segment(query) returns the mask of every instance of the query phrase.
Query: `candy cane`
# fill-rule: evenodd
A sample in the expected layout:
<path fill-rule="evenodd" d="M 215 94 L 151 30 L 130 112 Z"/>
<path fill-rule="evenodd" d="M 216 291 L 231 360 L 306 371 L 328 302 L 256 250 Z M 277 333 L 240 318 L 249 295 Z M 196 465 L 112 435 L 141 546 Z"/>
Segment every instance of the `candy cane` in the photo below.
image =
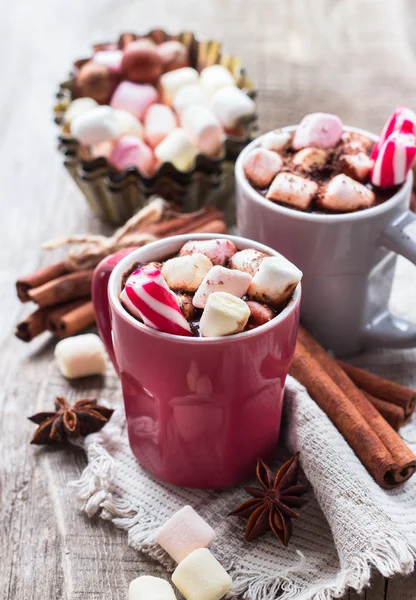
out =
<path fill-rule="evenodd" d="M 395 131 L 399 131 L 405 133 L 409 133 L 416 134 L 416 114 L 411 110 L 405 107 L 397 107 L 394 111 L 386 123 L 383 129 L 379 139 L 374 146 L 370 157 L 375 161 L 384 143 L 391 134 Z"/>
<path fill-rule="evenodd" d="M 381 187 L 389 187 L 400 184 L 404 182 L 416 156 L 416 139 L 414 135 L 410 133 L 405 133 L 395 130 L 387 139 L 381 148 L 373 168 L 371 175 L 371 183 L 376 186 Z"/>

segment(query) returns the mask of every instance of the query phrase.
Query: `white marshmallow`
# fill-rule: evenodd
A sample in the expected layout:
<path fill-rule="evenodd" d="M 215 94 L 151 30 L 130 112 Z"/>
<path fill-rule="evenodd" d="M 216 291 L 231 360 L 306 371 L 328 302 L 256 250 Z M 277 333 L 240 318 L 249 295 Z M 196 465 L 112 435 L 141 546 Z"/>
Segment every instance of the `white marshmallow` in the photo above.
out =
<path fill-rule="evenodd" d="M 70 127 L 73 120 L 77 117 L 85 113 L 98 106 L 98 103 L 93 99 L 88 97 L 84 97 L 73 100 L 66 111 L 63 118 L 64 124 Z"/>
<path fill-rule="evenodd" d="M 178 114 L 185 110 L 188 106 L 195 105 L 201 105 L 209 108 L 209 101 L 208 96 L 204 88 L 198 83 L 194 84 L 191 84 L 181 87 L 175 95 L 173 101 L 173 107 Z"/>
<path fill-rule="evenodd" d="M 186 242 L 180 250 L 179 255 L 181 256 L 196 253 L 200 253 L 206 255 L 211 261 L 213 265 L 225 265 L 229 260 L 237 251 L 235 244 L 232 241 L 224 238 L 215 239 L 191 241 Z"/>
<path fill-rule="evenodd" d="M 122 129 L 122 134 L 129 134 L 137 136 L 143 139 L 143 129 L 142 125 L 138 119 L 134 115 L 129 112 L 125 110 L 119 109 L 114 109 L 114 114 Z"/>
<path fill-rule="evenodd" d="M 222 65 L 218 64 L 214 64 L 203 69 L 200 74 L 200 82 L 210 96 L 211 96 L 218 90 L 226 86 L 235 85 L 235 81 L 234 78 L 228 69 Z"/>
<path fill-rule="evenodd" d="M 226 292 L 236 297 L 240 298 L 246 293 L 252 279 L 251 275 L 241 271 L 230 269 L 218 265 L 213 267 L 205 276 L 194 296 L 193 301 L 193 305 L 198 308 L 204 308 L 208 298 L 213 292 Z"/>
<path fill-rule="evenodd" d="M 265 258 L 261 263 L 259 269 L 253 278 L 248 290 L 248 294 L 250 298 L 277 308 L 289 299 L 302 277 L 302 273 L 296 266 L 281 255 Z"/>
<path fill-rule="evenodd" d="M 147 111 L 145 119 L 145 133 L 146 141 L 151 148 L 154 148 L 161 142 L 177 127 L 177 123 L 175 115 L 169 106 L 161 104 L 153 104 Z"/>
<path fill-rule="evenodd" d="M 167 72 L 162 75 L 159 80 L 159 84 L 162 91 L 164 101 L 170 104 L 172 104 L 174 98 L 179 89 L 185 85 L 197 83 L 199 78 L 198 72 L 194 69 L 190 67 L 184 67 L 182 68 Z"/>
<path fill-rule="evenodd" d="M 177 600 L 173 589 L 169 582 L 161 578 L 150 576 L 141 576 L 131 581 L 129 588 L 129 600 Z"/>
<path fill-rule="evenodd" d="M 248 248 L 238 252 L 233 255 L 230 261 L 230 269 L 236 269 L 240 271 L 248 273 L 252 276 L 257 272 L 259 268 L 261 263 L 268 255 L 261 252 L 252 248 Z"/>
<path fill-rule="evenodd" d="M 250 315 L 250 310 L 247 304 L 241 299 L 226 292 L 221 292 L 217 291 L 210 294 L 206 303 L 205 308 L 200 321 L 200 330 L 203 337 L 216 337 L 229 335 L 243 331 Z"/>
<path fill-rule="evenodd" d="M 374 192 L 365 186 L 344 174 L 339 174 L 330 180 L 323 195 L 319 200 L 319 205 L 326 209 L 336 211 L 343 211 L 347 212 L 369 207 L 373 205 L 375 200 L 375 196 Z"/>
<path fill-rule="evenodd" d="M 92 145 L 119 137 L 123 132 L 123 127 L 113 108 L 109 106 L 97 106 L 86 112 L 77 116 L 72 120 L 71 127 L 71 134 L 81 143 L 87 145 Z"/>
<path fill-rule="evenodd" d="M 196 147 L 186 132 L 182 128 L 177 128 L 170 133 L 162 142 L 157 145 L 154 151 L 156 157 L 161 163 L 170 162 L 180 171 L 186 172 L 194 167 L 195 163 L 195 159 L 198 152 Z"/>
<path fill-rule="evenodd" d="M 201 152 L 210 156 L 218 155 L 222 147 L 224 135 L 219 122 L 212 112 L 207 108 L 200 105 L 192 105 L 183 111 L 181 118 L 181 125 L 191 138 L 193 142 Z"/>
<path fill-rule="evenodd" d="M 263 148 L 273 151 L 277 152 L 283 149 L 288 144 L 291 139 L 291 133 L 286 131 L 275 130 L 267 133 L 262 138 L 260 145 Z"/>
<path fill-rule="evenodd" d="M 318 189 L 317 183 L 299 176 L 288 173 L 279 173 L 273 181 L 266 195 L 267 198 L 273 201 L 280 202 L 304 210 L 308 208 L 312 201 L 313 197 L 316 193 Z"/>
<path fill-rule="evenodd" d="M 301 167 L 303 170 L 308 171 L 312 170 L 313 167 L 320 167 L 324 166 L 327 160 L 328 156 L 327 152 L 324 149 L 308 147 L 301 150 L 296 153 L 293 158 L 293 165 Z"/>
<path fill-rule="evenodd" d="M 208 257 L 202 254 L 197 253 L 190 255 L 175 257 L 166 261 L 162 266 L 162 274 L 171 290 L 179 290 L 192 293 L 198 289 L 205 276 L 213 266 Z"/>
<path fill-rule="evenodd" d="M 374 161 L 364 152 L 360 152 L 356 154 L 346 154 L 341 156 L 341 160 L 343 165 L 343 170 L 345 174 L 359 181 L 366 181 L 369 177 L 371 170 L 374 165 Z"/>
<path fill-rule="evenodd" d="M 172 581 L 186 600 L 219 600 L 232 588 L 232 579 L 221 565 L 207 548 L 200 548 L 195 550 L 179 563 L 172 575 Z"/>
<path fill-rule="evenodd" d="M 102 374 L 106 369 L 106 355 L 104 346 L 100 338 L 94 334 L 85 334 L 67 338 L 62 340 L 56 345 L 54 354 L 58 368 L 63 376 L 70 379 L 91 375 Z"/>
<path fill-rule="evenodd" d="M 214 113 L 226 128 L 232 128 L 239 124 L 240 121 L 245 120 L 254 115 L 255 109 L 255 104 L 251 98 L 241 90 L 235 86 L 228 86 L 220 89 L 212 96 L 212 108 Z"/>

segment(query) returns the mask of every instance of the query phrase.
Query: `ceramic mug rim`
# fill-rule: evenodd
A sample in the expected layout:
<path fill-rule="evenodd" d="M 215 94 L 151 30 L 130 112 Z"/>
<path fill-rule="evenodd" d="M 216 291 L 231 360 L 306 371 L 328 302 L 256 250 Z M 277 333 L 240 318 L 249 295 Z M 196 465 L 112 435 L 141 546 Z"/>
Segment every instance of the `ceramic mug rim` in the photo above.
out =
<path fill-rule="evenodd" d="M 240 185 L 244 193 L 252 200 L 263 207 L 273 212 L 282 214 L 297 220 L 304 221 L 326 223 L 336 223 L 357 221 L 374 218 L 392 209 L 402 201 L 403 195 L 409 194 L 412 188 L 413 178 L 412 169 L 408 174 L 406 180 L 393 196 L 387 200 L 376 206 L 350 213 L 330 214 L 309 213 L 292 209 L 278 204 L 265 198 L 253 188 L 245 176 L 243 168 L 244 159 L 248 153 L 258 146 L 263 138 L 267 133 L 258 137 L 245 147 L 238 157 L 235 168 L 236 185 Z M 360 128 L 344 126 L 343 130 L 345 131 L 358 133 L 363 135 L 375 142 L 380 138 L 372 133 Z M 298 125 L 290 125 L 280 129 L 289 132 L 295 131 Z"/>
<path fill-rule="evenodd" d="M 280 253 L 267 246 L 244 237 L 224 234 L 195 234 L 179 235 L 156 241 L 137 249 L 126 256 L 113 268 L 108 284 L 108 295 L 110 304 L 117 312 L 119 316 L 140 331 L 150 336 L 163 340 L 186 344 L 210 344 L 227 343 L 234 340 L 244 341 L 267 332 L 291 317 L 300 303 L 301 295 L 301 282 L 297 285 L 292 298 L 283 311 L 267 323 L 251 330 L 226 336 L 204 338 L 198 337 L 179 336 L 155 330 L 134 318 L 123 307 L 118 297 L 120 282 L 123 274 L 138 258 L 143 251 L 153 247 L 156 257 L 152 259 L 156 261 L 158 256 L 163 256 L 163 249 L 170 244 L 175 244 L 178 250 L 186 241 L 223 238 L 232 240 L 238 248 L 242 243 L 247 247 L 251 247 L 272 256 L 281 255 Z"/>

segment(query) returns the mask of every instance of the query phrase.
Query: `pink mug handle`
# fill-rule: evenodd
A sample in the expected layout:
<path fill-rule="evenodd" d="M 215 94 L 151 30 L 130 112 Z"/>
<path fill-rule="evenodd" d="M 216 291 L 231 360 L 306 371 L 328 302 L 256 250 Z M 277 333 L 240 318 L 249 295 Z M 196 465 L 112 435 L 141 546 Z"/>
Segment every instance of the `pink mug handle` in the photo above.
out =
<path fill-rule="evenodd" d="M 92 283 L 92 298 L 99 334 L 105 346 L 111 360 L 118 373 L 118 367 L 115 355 L 112 334 L 112 329 L 108 293 L 108 284 L 110 276 L 114 268 L 122 259 L 133 251 L 137 249 L 133 247 L 123 249 L 103 259 L 97 266 L 94 271 Z"/>

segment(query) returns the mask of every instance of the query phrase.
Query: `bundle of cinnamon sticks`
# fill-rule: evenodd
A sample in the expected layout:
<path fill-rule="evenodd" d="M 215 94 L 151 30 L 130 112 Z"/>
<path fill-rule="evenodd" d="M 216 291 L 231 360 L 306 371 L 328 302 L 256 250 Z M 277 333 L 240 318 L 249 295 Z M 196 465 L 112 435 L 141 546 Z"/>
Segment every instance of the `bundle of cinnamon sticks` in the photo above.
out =
<path fill-rule="evenodd" d="M 300 327 L 299 334 L 294 357 L 290 367 L 290 373 L 305 386 L 310 395 L 331 420 L 379 485 L 384 488 L 392 488 L 410 478 L 416 470 L 416 457 L 391 425 L 398 427 L 411 415 L 416 403 L 416 393 L 404 387 L 332 358 L 304 328 Z"/>
<path fill-rule="evenodd" d="M 21 302 L 26 303 L 31 301 L 37 304 L 37 309 L 17 324 L 15 335 L 27 343 L 47 329 L 60 338 L 70 337 L 95 323 L 95 317 L 91 297 L 91 285 L 94 268 L 102 259 L 121 248 L 139 246 L 156 240 L 175 235 L 197 233 L 225 233 L 227 229 L 223 213 L 213 207 L 205 208 L 192 213 L 182 214 L 175 212 L 168 203 L 160 198 L 152 198 L 148 204 L 110 237 L 91 235 L 74 236 L 49 243 L 45 246 L 50 249 L 66 244 L 76 244 L 65 260 L 41 269 L 19 279 L 16 284 L 17 294 Z"/>

